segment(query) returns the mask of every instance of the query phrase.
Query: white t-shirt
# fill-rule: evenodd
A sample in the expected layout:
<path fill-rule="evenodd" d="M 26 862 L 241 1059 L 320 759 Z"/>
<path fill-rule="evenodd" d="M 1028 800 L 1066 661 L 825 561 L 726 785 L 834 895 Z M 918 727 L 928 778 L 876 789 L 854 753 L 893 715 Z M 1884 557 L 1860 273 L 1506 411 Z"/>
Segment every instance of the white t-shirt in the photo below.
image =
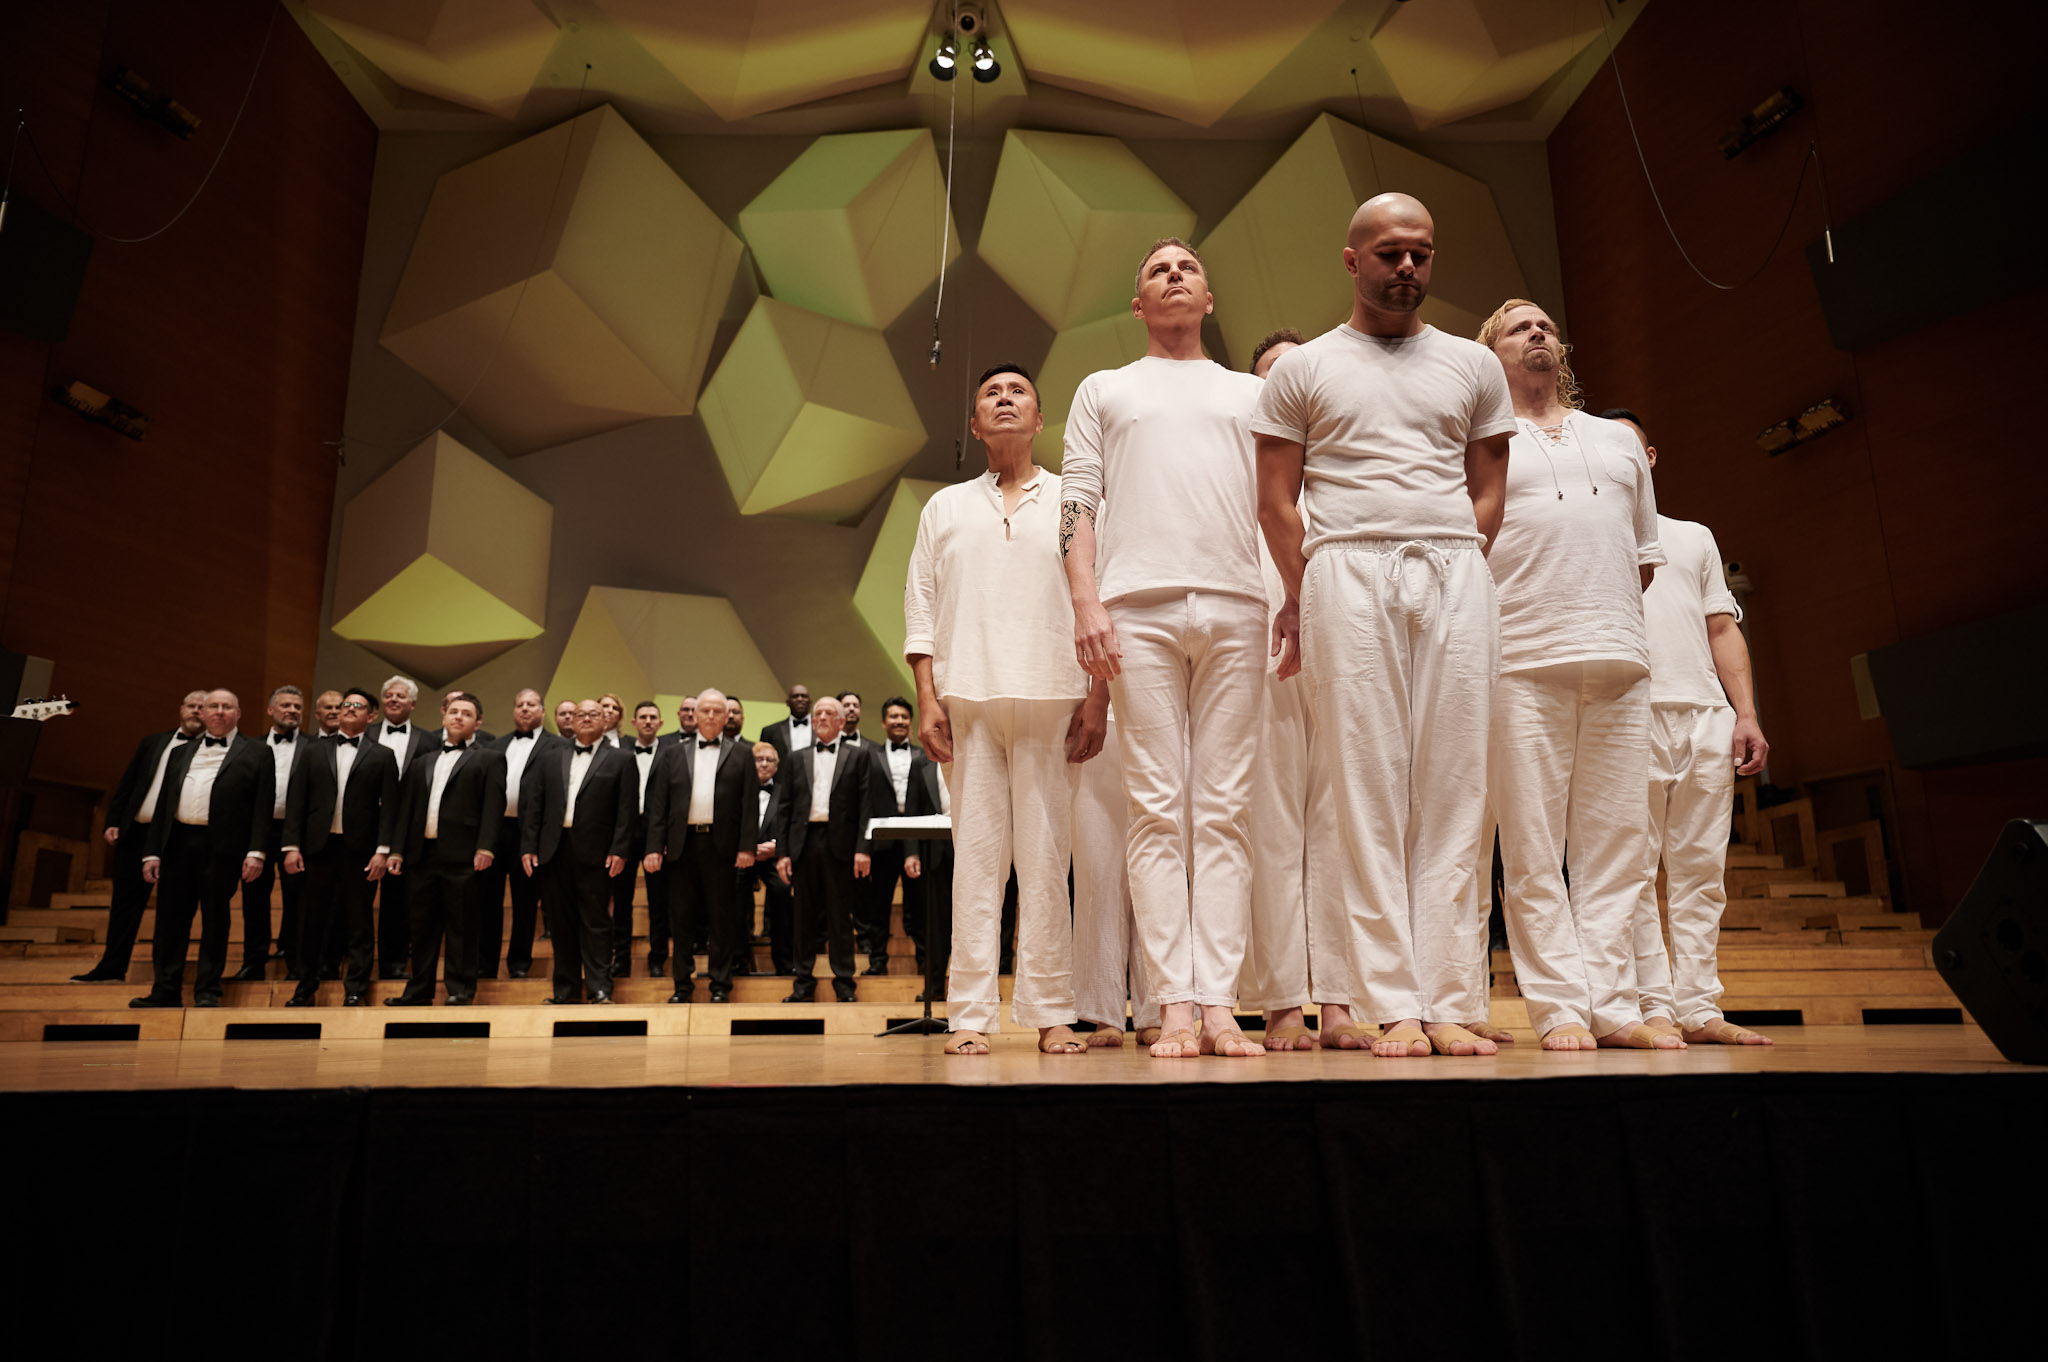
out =
<path fill-rule="evenodd" d="M 1488 561 L 1498 589 L 1502 671 L 1509 672 L 1580 661 L 1622 660 L 1650 668 L 1639 567 L 1663 563 L 1651 473 L 1639 442 L 1627 427 L 1576 411 L 1567 414 L 1561 439 L 1554 445 L 1526 420 L 1511 441 L 1502 529 Z"/>
<path fill-rule="evenodd" d="M 1427 327 L 1410 338 L 1375 338 L 1342 324 L 1281 356 L 1269 372 L 1251 424 L 1252 431 L 1302 443 L 1305 448 L 1303 507 L 1306 554 L 1331 540 L 1375 538 L 1480 539 L 1465 477 L 1464 458 L 1468 443 L 1515 429 L 1512 401 L 1499 361 L 1488 349 Z"/>
<path fill-rule="evenodd" d="M 1711 531 L 1702 524 L 1658 516 L 1658 536 L 1668 561 L 1656 574 L 1643 599 L 1650 659 L 1652 703 L 1729 707 L 1714 664 L 1705 625 L 1707 617 L 1719 614 L 1740 618 L 1740 608 L 1726 585 L 1721 556 Z"/>
<path fill-rule="evenodd" d="M 1078 700 L 1087 693 L 1087 678 L 1075 659 L 1073 608 L 1059 554 L 1058 523 L 1064 493 L 1062 476 L 1040 469 L 1025 485 L 1017 508 L 1005 515 L 1003 494 L 993 472 L 937 491 L 922 510 L 905 584 L 905 656 L 931 655 L 935 690 L 942 698 L 981 701 L 996 699 Z"/>
<path fill-rule="evenodd" d="M 1065 433 L 1061 497 L 1099 511 L 1096 566 L 1100 597 L 1105 603 L 1132 593 L 1162 589 L 1217 592 L 1264 600 L 1257 554 L 1258 524 L 1255 462 L 1249 422 L 1263 382 L 1205 359 L 1185 362 L 1147 355 L 1119 369 L 1095 372 L 1082 381 L 1071 406 Z"/>

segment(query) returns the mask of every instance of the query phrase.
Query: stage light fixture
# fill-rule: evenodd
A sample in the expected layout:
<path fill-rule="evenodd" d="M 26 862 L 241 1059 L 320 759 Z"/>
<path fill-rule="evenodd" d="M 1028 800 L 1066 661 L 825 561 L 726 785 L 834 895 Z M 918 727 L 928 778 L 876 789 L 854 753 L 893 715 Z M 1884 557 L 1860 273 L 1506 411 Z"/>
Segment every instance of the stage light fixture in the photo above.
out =
<path fill-rule="evenodd" d="M 1720 138 L 1719 145 L 1725 159 L 1733 159 L 1762 137 L 1773 131 L 1803 107 L 1803 100 L 1796 91 L 1788 86 L 1773 93 L 1742 118 L 1736 126 Z"/>
<path fill-rule="evenodd" d="M 957 46 L 953 35 L 949 32 L 942 40 L 934 56 L 929 64 L 929 70 L 933 77 L 941 81 L 949 81 L 955 79 L 957 62 Z"/>
<path fill-rule="evenodd" d="M 158 91 L 143 77 L 123 66 L 115 66 L 107 77 L 108 88 L 128 102 L 142 115 L 157 123 L 183 140 L 190 140 L 200 121 L 197 116 L 169 96 Z"/>
<path fill-rule="evenodd" d="M 982 83 L 990 83 L 1000 77 L 1001 69 L 986 38 L 978 37 L 975 41 L 973 60 L 973 75 L 975 80 Z"/>
<path fill-rule="evenodd" d="M 53 387 L 50 392 L 53 399 L 73 410 L 89 421 L 103 425 L 131 439 L 139 441 L 145 438 L 150 420 L 144 413 L 82 382 L 74 380 L 69 383 Z"/>
<path fill-rule="evenodd" d="M 1849 419 L 1849 411 L 1834 398 L 1827 398 L 1805 410 L 1797 416 L 1775 424 L 1758 433 L 1757 441 L 1767 454 L 1775 456 L 1816 439 L 1843 424 Z"/>

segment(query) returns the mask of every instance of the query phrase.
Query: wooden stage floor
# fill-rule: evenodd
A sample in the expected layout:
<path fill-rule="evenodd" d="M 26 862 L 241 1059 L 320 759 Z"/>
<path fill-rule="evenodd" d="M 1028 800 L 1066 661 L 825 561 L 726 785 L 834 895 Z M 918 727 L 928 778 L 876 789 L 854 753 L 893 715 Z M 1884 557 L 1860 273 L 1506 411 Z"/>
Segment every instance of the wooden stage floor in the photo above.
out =
<path fill-rule="evenodd" d="M 2038 1072 L 2003 1060 L 1978 1027 L 1967 1025 L 1771 1027 L 1772 1047 L 1697 1047 L 1681 1052 L 1544 1053 L 1527 1032 L 1495 1058 L 1382 1060 L 1360 1052 L 1286 1053 L 1245 1060 L 1153 1060 L 1136 1046 L 1061 1056 L 1040 1055 L 1029 1035 L 1001 1034 L 987 1057 L 949 1057 L 939 1051 L 944 1038 L 827 1036 L 407 1039 L 376 1042 L 300 1040 L 60 1042 L 0 1046 L 0 1092 L 47 1092 L 206 1089 L 280 1090 L 358 1088 L 754 1088 L 898 1085 L 925 1087 L 1233 1085 L 1327 1081 L 1381 1082 L 1842 1074 L 1973 1074 Z"/>

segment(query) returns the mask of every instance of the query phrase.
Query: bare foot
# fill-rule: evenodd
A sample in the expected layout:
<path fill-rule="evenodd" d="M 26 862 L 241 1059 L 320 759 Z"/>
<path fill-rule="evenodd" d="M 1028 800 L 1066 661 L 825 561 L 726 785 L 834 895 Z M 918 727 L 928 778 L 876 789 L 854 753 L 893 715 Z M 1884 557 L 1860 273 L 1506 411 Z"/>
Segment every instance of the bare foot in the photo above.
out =
<path fill-rule="evenodd" d="M 1052 1026 L 1039 1028 L 1038 1048 L 1042 1054 L 1057 1054 L 1080 1053 L 1087 1047 L 1080 1038 L 1066 1023 Z"/>
<path fill-rule="evenodd" d="M 1266 1013 L 1264 1019 L 1264 1048 L 1270 1052 L 1305 1051 L 1315 1049 L 1315 1040 L 1304 1024 L 1303 1009 L 1297 1006 Z"/>
<path fill-rule="evenodd" d="M 1162 1027 L 1155 1025 L 1137 1028 L 1136 1039 L 1138 1044 L 1149 1047 L 1157 1043 L 1161 1038 L 1163 1031 Z"/>
<path fill-rule="evenodd" d="M 1682 1033 L 1676 1022 L 1668 1016 L 1649 1016 L 1644 1019 L 1642 1025 L 1654 1035 L 1660 1037 L 1668 1036 L 1680 1038 L 1682 1047 Z"/>
<path fill-rule="evenodd" d="M 1634 1048 L 1670 1050 L 1684 1048 L 1684 1041 L 1675 1031 L 1660 1034 L 1643 1023 L 1633 1023 L 1622 1027 L 1599 1038 L 1597 1044 L 1603 1048 Z"/>
<path fill-rule="evenodd" d="M 1736 1025 L 1723 1018 L 1718 1018 L 1702 1027 L 1682 1032 L 1683 1038 L 1687 1043 L 1768 1046 L 1775 1044 L 1772 1039 L 1758 1032 Z"/>
<path fill-rule="evenodd" d="M 1543 1036 L 1542 1048 L 1549 1051 L 1590 1051 L 1596 1048 L 1597 1043 L 1589 1030 L 1585 1027 L 1576 1023 L 1566 1023 L 1554 1028 Z"/>
<path fill-rule="evenodd" d="M 964 1030 L 951 1033 L 943 1049 L 944 1053 L 951 1055 L 981 1055 L 990 1053 L 987 1037 L 980 1033 Z"/>
<path fill-rule="evenodd" d="M 1347 1005 L 1325 1003 L 1320 1005 L 1318 1043 L 1320 1048 L 1356 1051 L 1369 1049 L 1374 1037 L 1367 1028 L 1354 1024 Z"/>
<path fill-rule="evenodd" d="M 1124 1032 L 1118 1028 L 1099 1026 L 1087 1036 L 1086 1045 L 1088 1049 L 1122 1048 L 1124 1041 Z"/>
<path fill-rule="evenodd" d="M 1199 1055 L 1198 1036 L 1193 1029 L 1180 1029 L 1163 1032 L 1150 1048 L 1150 1056 L 1158 1058 L 1193 1058 Z"/>
<path fill-rule="evenodd" d="M 1512 1033 L 1505 1029 L 1493 1026 L 1488 1020 L 1465 1023 L 1464 1029 L 1483 1039 L 1494 1042 L 1498 1047 L 1513 1044 L 1515 1039 Z"/>
<path fill-rule="evenodd" d="M 1468 1028 L 1454 1024 L 1425 1024 L 1424 1030 L 1435 1053 L 1441 1055 L 1464 1056 L 1498 1054 L 1498 1048 L 1494 1042 L 1475 1033 Z"/>
<path fill-rule="evenodd" d="M 1381 1037 L 1372 1044 L 1373 1055 L 1380 1057 L 1422 1057 L 1431 1054 L 1432 1047 L 1418 1019 L 1405 1019 L 1383 1027 Z"/>

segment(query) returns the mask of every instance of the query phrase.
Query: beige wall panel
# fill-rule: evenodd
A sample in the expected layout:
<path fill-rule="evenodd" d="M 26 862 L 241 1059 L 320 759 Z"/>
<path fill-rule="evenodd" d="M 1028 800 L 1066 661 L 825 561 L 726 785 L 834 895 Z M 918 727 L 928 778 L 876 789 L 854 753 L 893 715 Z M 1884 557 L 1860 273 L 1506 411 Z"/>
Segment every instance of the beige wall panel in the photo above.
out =
<path fill-rule="evenodd" d="M 1128 311 L 1060 332 L 1055 337 L 1036 384 L 1045 427 L 1032 443 L 1035 461 L 1056 472 L 1062 467 L 1065 424 L 1076 390 L 1083 379 L 1096 371 L 1121 367 L 1143 356 L 1149 343 L 1143 322 Z"/>
<path fill-rule="evenodd" d="M 502 117 L 516 114 L 557 39 L 556 25 L 530 0 L 305 0 L 312 15 L 400 87 Z"/>
<path fill-rule="evenodd" d="M 657 697 L 671 723 L 678 698 L 712 687 L 738 694 L 779 694 L 783 689 L 729 602 L 723 598 L 599 586 L 590 588 L 545 694 L 550 711 L 561 699 L 582 700 L 613 690 L 629 705 L 651 696 Z"/>
<path fill-rule="evenodd" d="M 853 595 L 854 606 L 885 653 L 894 659 L 896 673 L 910 695 L 914 677 L 902 654 L 905 640 L 904 597 L 907 571 L 923 507 L 935 493 L 948 484 L 930 480 L 905 478 L 898 481 Z"/>
<path fill-rule="evenodd" d="M 1522 0 L 1433 0 L 1429 3 L 1390 5 L 1371 43 L 1397 93 L 1421 130 L 1511 105 L 1528 97 L 1565 67 L 1599 36 L 1609 17 L 1601 4 L 1549 5 Z"/>

